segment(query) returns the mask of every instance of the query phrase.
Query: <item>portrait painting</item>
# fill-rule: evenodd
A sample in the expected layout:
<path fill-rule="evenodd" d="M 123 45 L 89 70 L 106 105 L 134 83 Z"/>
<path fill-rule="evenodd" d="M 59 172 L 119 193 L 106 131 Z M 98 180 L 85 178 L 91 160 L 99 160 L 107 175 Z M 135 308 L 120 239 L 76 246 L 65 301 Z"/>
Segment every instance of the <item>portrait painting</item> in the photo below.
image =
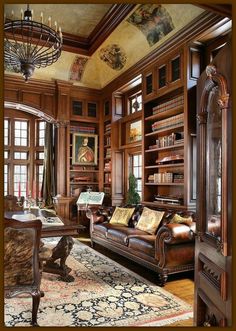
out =
<path fill-rule="evenodd" d="M 171 17 L 167 10 L 162 5 L 152 4 L 141 4 L 134 12 L 127 20 L 127 21 L 135 26 L 140 29 L 145 36 L 150 46 L 152 46 L 156 43 L 162 38 L 174 29 L 174 25 Z"/>
<path fill-rule="evenodd" d="M 97 158 L 98 140 L 98 136 L 94 134 L 79 133 L 75 133 L 73 134 L 72 155 L 72 163 L 76 165 L 97 165 Z"/>

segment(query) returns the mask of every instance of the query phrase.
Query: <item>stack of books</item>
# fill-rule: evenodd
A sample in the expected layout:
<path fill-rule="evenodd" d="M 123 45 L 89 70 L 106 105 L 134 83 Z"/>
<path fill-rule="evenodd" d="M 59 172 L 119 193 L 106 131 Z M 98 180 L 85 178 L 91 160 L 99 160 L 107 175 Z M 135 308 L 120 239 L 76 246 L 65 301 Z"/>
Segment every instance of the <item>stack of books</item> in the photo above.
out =
<path fill-rule="evenodd" d="M 172 183 L 173 179 L 173 173 L 169 172 L 166 172 L 162 173 L 155 173 L 154 176 L 154 183 Z"/>
<path fill-rule="evenodd" d="M 173 196 L 157 195 L 155 196 L 155 200 L 154 202 L 170 204 L 181 205 L 183 204 L 183 197 Z"/>
<path fill-rule="evenodd" d="M 184 121 L 184 114 L 182 113 L 177 115 L 176 115 L 160 121 L 156 121 L 156 122 L 152 124 L 152 130 L 156 132 L 157 131 L 174 127 L 178 125 L 183 125 Z"/>
<path fill-rule="evenodd" d="M 183 106 L 184 102 L 184 98 L 183 95 L 178 96 L 170 100 L 160 104 L 154 107 L 153 108 L 153 115 L 156 114 L 169 110 L 174 108 Z"/>
<path fill-rule="evenodd" d="M 149 175 L 148 178 L 148 182 L 150 183 L 154 183 L 154 175 Z"/>
<path fill-rule="evenodd" d="M 105 133 L 110 133 L 111 131 L 111 124 L 109 123 L 110 124 L 106 124 L 105 127 Z"/>
<path fill-rule="evenodd" d="M 173 182 L 176 183 L 183 183 L 184 181 L 184 174 L 182 173 L 174 173 L 173 176 Z"/>
<path fill-rule="evenodd" d="M 157 164 L 169 163 L 173 163 L 182 161 L 184 158 L 183 154 L 175 154 L 177 155 L 172 155 L 158 159 L 156 161 Z"/>
<path fill-rule="evenodd" d="M 105 146 L 110 146 L 111 144 L 111 137 L 109 136 L 108 135 L 105 139 Z"/>
<path fill-rule="evenodd" d="M 77 176 L 79 177 L 74 177 L 71 179 L 75 182 L 79 181 L 86 182 L 87 181 L 91 181 L 91 177 L 89 176 Z"/>
<path fill-rule="evenodd" d="M 107 148 L 105 156 L 106 160 L 107 159 L 111 158 L 111 148 Z"/>

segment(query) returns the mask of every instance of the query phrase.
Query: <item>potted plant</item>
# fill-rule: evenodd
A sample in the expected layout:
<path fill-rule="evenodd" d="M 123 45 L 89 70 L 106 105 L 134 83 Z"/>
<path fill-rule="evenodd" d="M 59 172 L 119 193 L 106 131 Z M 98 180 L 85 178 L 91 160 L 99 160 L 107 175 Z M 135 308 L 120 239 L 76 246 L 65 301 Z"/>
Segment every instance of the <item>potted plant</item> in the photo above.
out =
<path fill-rule="evenodd" d="M 133 174 L 130 174 L 129 177 L 129 190 L 128 188 L 126 203 L 130 205 L 136 205 L 140 203 L 140 197 L 136 190 L 137 186 L 137 180 Z"/>

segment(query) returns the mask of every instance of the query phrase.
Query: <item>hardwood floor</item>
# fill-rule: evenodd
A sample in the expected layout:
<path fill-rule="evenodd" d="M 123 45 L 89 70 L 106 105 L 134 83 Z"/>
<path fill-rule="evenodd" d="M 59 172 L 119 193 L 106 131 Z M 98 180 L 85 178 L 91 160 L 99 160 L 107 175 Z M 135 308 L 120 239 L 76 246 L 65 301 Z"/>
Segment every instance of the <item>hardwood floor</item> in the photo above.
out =
<path fill-rule="evenodd" d="M 188 272 L 178 275 L 173 275 L 169 276 L 168 280 L 164 288 L 164 289 L 180 298 L 186 302 L 193 306 L 194 298 L 194 277 L 193 272 Z M 153 283 L 157 285 L 157 280 L 156 273 L 150 270 L 115 253 L 97 244 L 95 246 L 96 250 L 101 253 L 127 268 L 131 270 Z M 175 322 L 169 326 L 193 326 L 193 319 L 190 319 L 179 322 Z M 90 246 L 90 239 L 86 233 L 80 235 L 78 239 L 83 243 Z"/>

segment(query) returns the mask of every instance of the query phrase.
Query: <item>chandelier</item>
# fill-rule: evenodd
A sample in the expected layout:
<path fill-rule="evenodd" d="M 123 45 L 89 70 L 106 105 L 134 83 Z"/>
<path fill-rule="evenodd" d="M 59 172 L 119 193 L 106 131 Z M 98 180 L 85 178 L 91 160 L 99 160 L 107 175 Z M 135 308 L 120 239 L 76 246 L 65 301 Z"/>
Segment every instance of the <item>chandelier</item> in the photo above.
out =
<path fill-rule="evenodd" d="M 17 72 L 21 72 L 26 82 L 27 82 L 34 72 L 35 68 L 46 67 L 57 61 L 61 54 L 62 44 L 62 35 L 61 28 L 57 29 L 57 22 L 55 22 L 55 31 L 51 26 L 51 17 L 48 18 L 48 25 L 43 24 L 43 13 L 41 13 L 41 23 L 33 21 L 33 10 L 29 10 L 29 6 L 28 4 L 23 17 L 23 10 L 21 10 L 21 20 L 13 20 L 14 13 L 12 10 L 12 19 L 6 18 L 4 25 L 4 61 L 6 66 L 8 66 Z"/>

